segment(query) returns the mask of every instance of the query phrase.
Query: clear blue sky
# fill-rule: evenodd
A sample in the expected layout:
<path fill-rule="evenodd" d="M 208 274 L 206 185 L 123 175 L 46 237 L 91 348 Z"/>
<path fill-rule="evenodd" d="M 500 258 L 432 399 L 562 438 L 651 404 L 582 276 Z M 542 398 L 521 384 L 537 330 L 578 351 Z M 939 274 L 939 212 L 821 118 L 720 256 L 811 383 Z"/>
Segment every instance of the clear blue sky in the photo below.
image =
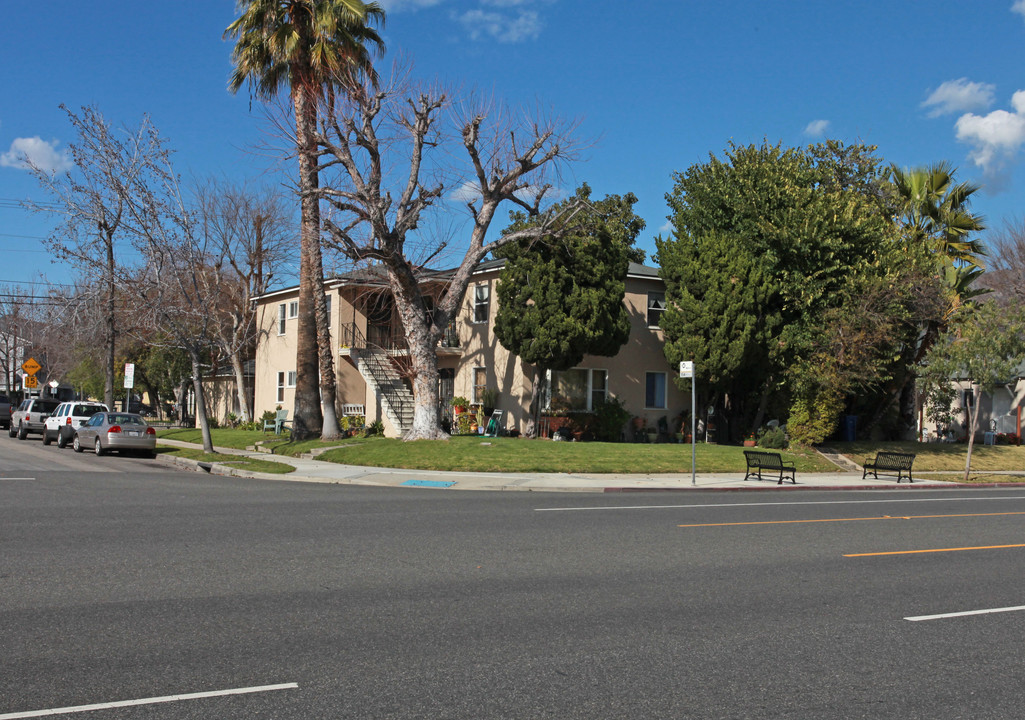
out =
<path fill-rule="evenodd" d="M 635 192 L 647 227 L 639 243 L 650 253 L 655 235 L 666 230 L 665 193 L 672 188 L 672 174 L 723 151 L 727 143 L 781 142 L 792 147 L 827 138 L 876 144 L 885 159 L 906 167 L 947 160 L 959 167 L 959 177 L 985 185 L 973 206 L 994 229 L 1023 216 L 1025 121 L 1025 0 L 771 0 L 635 0 L 385 0 L 387 62 L 401 52 L 415 63 L 415 76 L 492 93 L 512 106 L 543 104 L 565 118 L 579 120 L 579 135 L 589 146 L 562 179 L 567 192 L 586 180 L 596 194 Z M 47 199 L 17 161 L 23 151 L 58 167 L 73 132 L 59 106 L 95 105 L 115 124 L 135 125 L 146 112 L 176 150 L 177 171 L 186 176 L 219 176 L 280 184 L 273 161 L 254 150 L 272 131 L 258 104 L 226 92 L 231 46 L 221 35 L 236 13 L 233 0 L 180 0 L 173 2 L 52 0 L 42 4 L 5 2 L 0 115 L 0 285 L 34 279 L 41 273 L 56 283 L 68 281 L 69 268 L 50 263 L 45 241 L 55 224 L 16 206 L 22 198 Z"/>

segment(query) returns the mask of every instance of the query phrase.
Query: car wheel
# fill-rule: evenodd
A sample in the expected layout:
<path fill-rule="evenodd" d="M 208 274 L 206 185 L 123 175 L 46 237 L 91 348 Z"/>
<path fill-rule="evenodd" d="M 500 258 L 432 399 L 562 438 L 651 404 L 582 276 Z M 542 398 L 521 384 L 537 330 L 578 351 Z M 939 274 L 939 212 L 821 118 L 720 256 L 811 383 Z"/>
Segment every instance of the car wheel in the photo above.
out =
<path fill-rule="evenodd" d="M 58 431 L 56 442 L 58 448 L 62 449 L 66 448 L 67 444 L 67 440 L 66 436 L 62 433 Z"/>
<path fill-rule="evenodd" d="M 94 451 L 96 456 L 101 456 L 106 453 L 102 447 L 101 442 L 99 437 L 95 438 Z"/>
<path fill-rule="evenodd" d="M 19 423 L 17 435 L 18 439 L 22 440 L 26 439 L 27 435 L 27 430 L 23 423 Z"/>
<path fill-rule="evenodd" d="M 73 440 L 73 448 L 75 452 L 79 453 L 83 452 L 83 448 L 79 437 L 76 433 Z"/>
<path fill-rule="evenodd" d="M 14 438 L 15 436 L 15 430 L 13 426 L 14 425 L 12 425 L 8 427 L 8 431 L 9 437 Z"/>
<path fill-rule="evenodd" d="M 48 431 L 44 428 L 42 441 L 43 445 L 47 446 L 51 444 L 51 438 Z"/>

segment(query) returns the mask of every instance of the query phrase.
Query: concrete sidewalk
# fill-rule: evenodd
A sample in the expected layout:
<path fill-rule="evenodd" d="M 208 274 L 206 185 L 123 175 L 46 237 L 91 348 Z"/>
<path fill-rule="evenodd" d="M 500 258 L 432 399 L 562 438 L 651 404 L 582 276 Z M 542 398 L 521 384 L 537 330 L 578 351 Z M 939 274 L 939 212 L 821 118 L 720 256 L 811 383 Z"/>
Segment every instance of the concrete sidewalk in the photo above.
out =
<path fill-rule="evenodd" d="M 744 480 L 744 473 L 699 473 L 693 479 L 690 472 L 669 474 L 490 473 L 394 469 L 344 465 L 311 459 L 272 455 L 261 452 L 216 447 L 218 452 L 274 461 L 294 466 L 295 472 L 287 474 L 256 473 L 221 465 L 158 456 L 164 462 L 225 475 L 284 481 L 464 490 L 499 491 L 596 492 L 782 490 L 937 488 L 967 487 L 956 482 L 916 480 L 912 485 L 904 481 L 898 486 L 894 478 L 862 479 L 860 472 L 798 473 L 796 485 L 788 481 L 778 486 L 775 480 Z M 198 445 L 161 438 L 157 444 L 179 447 L 202 448 Z"/>

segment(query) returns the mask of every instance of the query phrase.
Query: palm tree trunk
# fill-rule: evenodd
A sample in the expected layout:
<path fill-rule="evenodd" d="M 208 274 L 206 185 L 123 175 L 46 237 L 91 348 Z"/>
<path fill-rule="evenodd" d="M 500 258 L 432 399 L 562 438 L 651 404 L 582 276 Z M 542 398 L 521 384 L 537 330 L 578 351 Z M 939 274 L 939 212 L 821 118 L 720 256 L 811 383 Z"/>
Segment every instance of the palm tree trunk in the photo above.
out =
<path fill-rule="evenodd" d="M 323 419 L 319 386 L 319 364 L 317 334 L 316 296 L 323 293 L 319 216 L 319 207 L 316 193 L 318 181 L 315 140 L 316 116 L 316 105 L 311 85 L 300 83 L 293 93 L 293 102 L 296 120 L 301 210 L 299 291 L 297 327 L 296 384 L 293 417 L 293 439 L 302 440 L 321 434 Z"/>

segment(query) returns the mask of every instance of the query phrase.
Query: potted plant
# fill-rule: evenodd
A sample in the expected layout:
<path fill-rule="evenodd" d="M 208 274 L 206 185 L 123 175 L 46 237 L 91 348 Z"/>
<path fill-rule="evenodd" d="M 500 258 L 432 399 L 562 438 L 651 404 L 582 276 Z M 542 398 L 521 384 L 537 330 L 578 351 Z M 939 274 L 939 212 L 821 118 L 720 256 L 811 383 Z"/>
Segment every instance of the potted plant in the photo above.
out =
<path fill-rule="evenodd" d="M 493 414 L 497 404 L 498 394 L 497 390 L 490 388 L 485 388 L 480 393 L 480 402 L 485 416 L 489 416 Z"/>
<path fill-rule="evenodd" d="M 451 399 L 450 403 L 453 407 L 455 414 L 460 415 L 466 412 L 470 404 L 466 398 L 462 396 L 455 396 Z"/>
<path fill-rule="evenodd" d="M 754 447 L 757 445 L 757 441 L 754 432 L 748 434 L 743 443 L 743 447 Z"/>

